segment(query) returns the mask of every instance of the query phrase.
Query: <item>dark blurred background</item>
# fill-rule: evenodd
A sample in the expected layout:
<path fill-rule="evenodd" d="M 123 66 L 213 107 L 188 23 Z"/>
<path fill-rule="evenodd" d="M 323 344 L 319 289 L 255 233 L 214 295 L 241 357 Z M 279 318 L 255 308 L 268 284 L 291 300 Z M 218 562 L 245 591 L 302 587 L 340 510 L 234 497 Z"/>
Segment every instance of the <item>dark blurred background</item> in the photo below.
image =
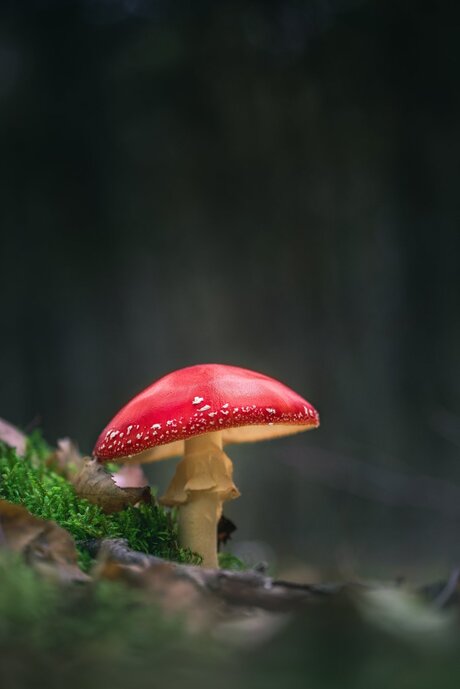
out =
<path fill-rule="evenodd" d="M 459 228 L 460 12 L 454 3 L 339 0 L 239 2 L 117 0 L 37 1 L 0 4 L 0 126 L 1 262 L 0 415 L 26 429 L 41 427 L 50 442 L 70 434 L 87 453 L 107 420 L 135 393 L 171 369 L 202 362 L 223 362 L 259 370 L 280 379 L 308 398 L 322 413 L 321 430 L 291 438 L 230 449 L 242 498 L 226 510 L 237 523 L 234 551 L 287 566 L 304 563 L 323 574 L 340 571 L 409 573 L 421 566 L 432 572 L 460 561 L 460 319 Z M 163 489 L 174 471 L 172 461 L 150 466 L 149 477 Z"/>

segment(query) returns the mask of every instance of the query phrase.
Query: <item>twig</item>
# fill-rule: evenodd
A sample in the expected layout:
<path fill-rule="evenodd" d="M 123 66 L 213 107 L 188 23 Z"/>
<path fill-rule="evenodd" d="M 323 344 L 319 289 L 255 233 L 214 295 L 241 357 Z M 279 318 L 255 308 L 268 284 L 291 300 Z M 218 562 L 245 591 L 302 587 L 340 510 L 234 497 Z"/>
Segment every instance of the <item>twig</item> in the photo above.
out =
<path fill-rule="evenodd" d="M 460 574 L 460 568 L 455 568 L 452 572 L 447 582 L 437 597 L 434 599 L 433 604 L 438 607 L 442 608 L 449 602 L 456 592 L 459 584 Z"/>
<path fill-rule="evenodd" d="M 172 579 L 184 578 L 191 582 L 204 593 L 211 593 L 227 603 L 237 606 L 255 607 L 274 612 L 290 612 L 301 606 L 340 592 L 346 585 L 323 585 L 297 584 L 275 580 L 257 571 L 237 571 L 206 569 L 200 567 L 170 562 L 157 557 L 131 550 L 125 539 L 105 539 L 101 541 L 87 541 L 81 544 L 102 561 L 110 561 L 121 565 L 136 566 L 146 571 L 158 569 L 167 570 Z"/>

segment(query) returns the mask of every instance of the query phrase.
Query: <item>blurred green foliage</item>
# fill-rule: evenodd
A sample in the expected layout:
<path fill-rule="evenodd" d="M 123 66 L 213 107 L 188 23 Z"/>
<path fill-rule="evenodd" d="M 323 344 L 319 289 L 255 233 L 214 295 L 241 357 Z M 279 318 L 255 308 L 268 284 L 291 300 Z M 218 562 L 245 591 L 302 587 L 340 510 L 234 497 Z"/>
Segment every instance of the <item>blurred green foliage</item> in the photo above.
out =
<path fill-rule="evenodd" d="M 205 667 L 213 667 L 223 655 L 217 644 L 187 635 L 180 617 L 166 619 L 152 603 L 147 604 L 138 591 L 130 590 L 119 584 L 104 582 L 85 588 L 61 589 L 41 579 L 17 557 L 7 553 L 1 553 L 0 562 L 0 686 L 11 689 L 18 687 L 43 687 L 82 686 L 91 687 L 154 686 L 164 683 L 175 686 L 186 681 L 188 686 L 195 686 L 194 675 L 199 675 Z M 192 675 L 186 679 L 187 669 Z"/>
<path fill-rule="evenodd" d="M 266 641 L 261 630 L 268 621 L 259 617 L 260 625 L 233 638 L 220 633 L 218 642 L 210 633 L 189 634 L 180 616 L 166 618 L 159 608 L 141 592 L 112 582 L 100 582 L 84 587 L 62 588 L 41 579 L 16 556 L 3 552 L 0 556 L 0 686 L 10 689 L 34 689 L 38 687 L 75 689 L 83 685 L 89 689 L 109 686 L 113 689 L 132 687 L 138 689 L 215 686 L 221 689 L 277 689 L 281 686 L 285 689 L 389 689 L 455 689 L 460 681 L 460 664 L 457 638 L 444 647 L 419 646 L 386 633 L 362 617 L 352 597 L 340 594 L 303 609 L 292 619 L 281 616 L 281 630 Z"/>

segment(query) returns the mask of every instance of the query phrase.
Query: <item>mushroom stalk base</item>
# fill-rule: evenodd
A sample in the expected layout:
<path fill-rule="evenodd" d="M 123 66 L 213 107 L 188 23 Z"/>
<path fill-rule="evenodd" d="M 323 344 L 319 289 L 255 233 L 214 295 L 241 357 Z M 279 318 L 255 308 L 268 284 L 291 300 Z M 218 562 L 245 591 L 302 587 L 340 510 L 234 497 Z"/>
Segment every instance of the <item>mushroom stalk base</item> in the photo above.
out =
<path fill-rule="evenodd" d="M 222 501 L 218 493 L 206 491 L 197 491 L 190 495 L 188 502 L 180 506 L 179 513 L 179 539 L 182 546 L 187 547 L 203 556 L 202 566 L 206 568 L 218 568 L 218 561 L 216 545 L 217 539 L 217 525 L 222 513 Z"/>

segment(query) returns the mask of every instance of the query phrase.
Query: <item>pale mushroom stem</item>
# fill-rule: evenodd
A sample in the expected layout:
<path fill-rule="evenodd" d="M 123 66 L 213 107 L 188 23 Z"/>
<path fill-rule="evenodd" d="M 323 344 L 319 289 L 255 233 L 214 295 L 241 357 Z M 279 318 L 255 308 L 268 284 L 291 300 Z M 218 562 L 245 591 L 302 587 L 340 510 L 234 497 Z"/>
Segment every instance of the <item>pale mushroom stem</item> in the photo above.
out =
<path fill-rule="evenodd" d="M 179 507 L 179 541 L 181 546 L 188 548 L 202 557 L 202 566 L 208 568 L 218 568 L 217 545 L 217 526 L 222 513 L 222 506 L 224 501 L 238 497 L 239 493 L 232 479 L 232 463 L 222 449 L 222 432 L 215 432 L 200 435 L 184 441 L 184 457 L 177 466 L 175 474 L 165 494 L 160 500 L 162 504 Z"/>
<path fill-rule="evenodd" d="M 192 495 L 187 503 L 179 507 L 179 539 L 181 546 L 189 548 L 202 556 L 202 566 L 206 568 L 218 568 L 217 544 L 217 527 L 222 511 L 222 502 L 218 494 L 205 491 L 200 491 Z"/>
<path fill-rule="evenodd" d="M 181 546 L 189 548 L 203 557 L 202 566 L 208 568 L 218 568 L 217 543 L 217 526 L 222 514 L 223 502 L 220 492 L 215 492 L 207 490 L 199 490 L 189 493 L 188 502 L 179 507 L 179 538 Z M 215 432 L 194 437 L 185 441 L 184 461 L 194 461 L 200 455 L 206 455 L 211 452 L 215 453 L 216 448 L 221 451 L 223 447 L 222 432 Z"/>

